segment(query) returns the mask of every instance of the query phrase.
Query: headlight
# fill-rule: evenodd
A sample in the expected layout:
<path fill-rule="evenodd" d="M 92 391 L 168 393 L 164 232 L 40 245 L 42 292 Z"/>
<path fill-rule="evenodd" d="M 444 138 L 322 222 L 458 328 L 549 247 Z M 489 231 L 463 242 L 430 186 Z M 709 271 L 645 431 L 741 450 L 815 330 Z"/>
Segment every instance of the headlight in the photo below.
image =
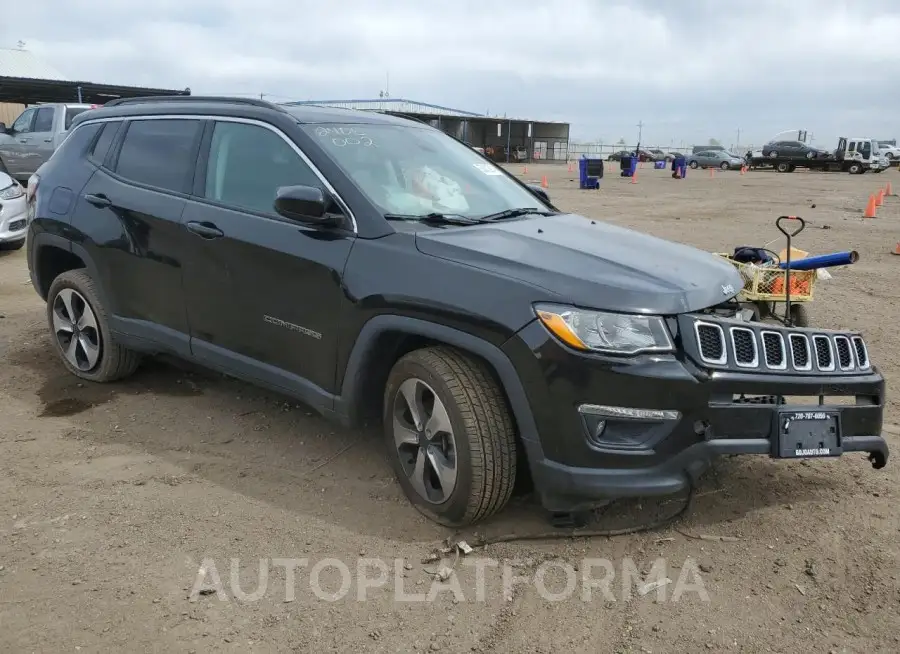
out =
<path fill-rule="evenodd" d="M 25 194 L 24 190 L 18 183 L 14 182 L 12 185 L 0 190 L 0 199 L 5 200 L 12 200 L 21 197 Z"/>
<path fill-rule="evenodd" d="M 535 306 L 536 314 L 545 327 L 566 345 L 579 350 L 623 354 L 634 354 L 642 352 L 669 352 L 675 350 L 671 338 L 662 318 L 658 316 L 649 316 L 630 314 L 621 314 L 587 310 L 557 305 L 542 304 Z"/>

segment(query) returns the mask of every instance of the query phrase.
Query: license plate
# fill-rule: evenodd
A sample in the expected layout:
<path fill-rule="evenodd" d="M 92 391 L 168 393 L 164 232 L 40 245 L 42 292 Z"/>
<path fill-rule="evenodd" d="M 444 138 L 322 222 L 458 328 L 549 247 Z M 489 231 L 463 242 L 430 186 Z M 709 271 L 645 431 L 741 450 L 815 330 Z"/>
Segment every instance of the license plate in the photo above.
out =
<path fill-rule="evenodd" d="M 775 456 L 779 458 L 807 458 L 840 456 L 842 452 L 842 443 L 839 417 L 839 413 L 823 411 L 779 411 L 778 440 Z"/>

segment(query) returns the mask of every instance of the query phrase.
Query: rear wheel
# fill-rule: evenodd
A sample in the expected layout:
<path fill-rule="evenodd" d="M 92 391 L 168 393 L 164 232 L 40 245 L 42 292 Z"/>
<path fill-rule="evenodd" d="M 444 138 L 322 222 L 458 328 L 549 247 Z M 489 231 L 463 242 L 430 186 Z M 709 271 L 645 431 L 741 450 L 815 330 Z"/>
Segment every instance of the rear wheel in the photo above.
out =
<path fill-rule="evenodd" d="M 384 432 L 392 466 L 399 483 L 414 506 L 427 517 L 445 526 L 462 527 L 482 520 L 501 510 L 510 498 L 516 478 L 516 450 L 514 425 L 502 391 L 483 363 L 448 347 L 434 347 L 414 351 L 401 358 L 391 370 L 385 389 L 383 417 Z"/>
<path fill-rule="evenodd" d="M 776 165 L 776 170 L 781 173 L 786 173 L 791 172 L 791 167 L 789 163 L 781 162 Z"/>
<path fill-rule="evenodd" d="M 691 161 L 690 164 L 689 164 L 692 169 L 697 169 L 699 166 L 698 162 L 695 160 L 693 161 Z"/>
<path fill-rule="evenodd" d="M 728 162 L 722 162 L 720 165 L 721 170 L 725 171 L 730 169 L 730 166 Z"/>
<path fill-rule="evenodd" d="M 133 373 L 139 365 L 140 359 L 138 354 L 113 342 L 110 336 L 106 312 L 94 282 L 84 269 L 67 271 L 58 276 L 51 285 L 47 298 L 47 315 L 53 344 L 66 368 L 74 375 L 93 382 L 108 382 L 125 377 Z"/>

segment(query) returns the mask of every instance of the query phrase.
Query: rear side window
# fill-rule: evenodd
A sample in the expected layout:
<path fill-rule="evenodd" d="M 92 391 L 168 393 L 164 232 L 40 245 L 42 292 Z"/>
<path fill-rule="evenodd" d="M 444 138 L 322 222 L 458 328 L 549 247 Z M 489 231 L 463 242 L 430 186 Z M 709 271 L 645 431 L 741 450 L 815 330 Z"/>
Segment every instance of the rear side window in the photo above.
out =
<path fill-rule="evenodd" d="M 88 110 L 88 107 L 67 107 L 65 110 L 64 131 L 70 129 L 72 123 L 74 118 L 80 114 Z"/>
<path fill-rule="evenodd" d="M 99 165 L 103 164 L 109 151 L 110 146 L 118 131 L 121 125 L 121 121 L 110 122 L 102 123 L 102 130 L 91 151 L 89 157 L 92 161 Z"/>
<path fill-rule="evenodd" d="M 117 160 L 115 172 L 125 178 L 138 183 L 176 192 L 187 192 L 193 177 L 192 172 L 196 162 L 196 144 L 202 128 L 201 120 L 160 119 L 156 120 L 133 120 L 128 126 Z"/>
<path fill-rule="evenodd" d="M 38 109 L 32 131 L 37 133 L 50 132 L 53 130 L 54 107 L 43 107 Z"/>

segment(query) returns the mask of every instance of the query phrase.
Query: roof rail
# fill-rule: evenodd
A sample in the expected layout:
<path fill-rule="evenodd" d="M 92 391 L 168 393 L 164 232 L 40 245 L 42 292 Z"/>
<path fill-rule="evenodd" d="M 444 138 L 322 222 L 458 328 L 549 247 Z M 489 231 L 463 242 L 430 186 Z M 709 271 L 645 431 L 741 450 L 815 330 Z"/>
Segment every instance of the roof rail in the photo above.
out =
<path fill-rule="evenodd" d="M 201 102 L 213 102 L 248 105 L 280 110 L 284 112 L 284 109 L 278 105 L 264 100 L 253 98 L 244 98 L 224 96 L 201 96 L 174 95 L 170 96 L 150 96 L 126 98 L 118 98 L 105 103 L 103 107 L 119 106 L 130 104 L 136 104 L 160 102 L 176 102 L 180 103 Z"/>

